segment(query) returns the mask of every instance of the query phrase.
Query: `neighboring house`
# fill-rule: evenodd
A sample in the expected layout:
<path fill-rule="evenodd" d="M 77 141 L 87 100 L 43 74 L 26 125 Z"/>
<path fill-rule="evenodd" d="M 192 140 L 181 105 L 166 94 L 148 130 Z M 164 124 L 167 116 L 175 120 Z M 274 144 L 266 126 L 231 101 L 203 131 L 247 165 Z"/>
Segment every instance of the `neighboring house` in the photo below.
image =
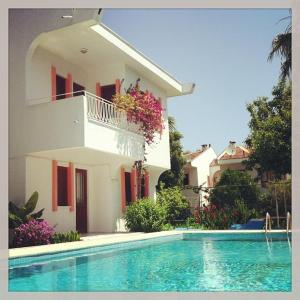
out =
<path fill-rule="evenodd" d="M 214 160 L 217 156 L 211 145 L 203 144 L 202 148 L 192 153 L 185 154 L 186 161 L 187 161 L 184 167 L 184 175 L 185 173 L 184 182 L 185 186 L 197 187 L 201 185 L 204 187 L 209 187 L 209 166 L 212 160 Z M 192 208 L 199 206 L 202 208 L 203 204 L 207 204 L 207 198 L 208 194 L 204 191 L 200 191 L 199 194 L 195 193 L 192 189 L 184 189 L 183 193 L 189 201 Z"/>
<path fill-rule="evenodd" d="M 111 232 L 125 230 L 123 216 L 126 205 L 136 200 L 136 171 L 133 167 L 135 161 L 143 160 L 145 152 L 147 173 L 144 179 L 144 196 L 155 197 L 155 187 L 161 173 L 170 168 L 168 117 L 167 98 L 192 93 L 195 84 L 181 84 L 99 21 L 99 11 L 94 9 L 11 9 L 9 17 L 9 136 L 9 198 L 19 204 L 29 197 L 35 190 L 39 192 L 38 209 L 45 208 L 43 218 L 53 225 L 57 224 L 56 231 L 77 230 L 81 232 Z M 118 92 L 123 93 L 131 84 L 135 84 L 139 77 L 141 90 L 148 90 L 161 99 L 161 103 L 164 109 L 164 129 L 161 136 L 157 135 L 157 143 L 143 150 L 144 138 L 137 130 L 136 125 L 127 121 L 126 114 L 121 114 L 111 102 L 112 95 Z"/>
<path fill-rule="evenodd" d="M 211 162 L 209 169 L 209 186 L 214 187 L 219 180 L 223 171 L 227 169 L 235 170 L 246 171 L 246 165 L 242 162 L 249 158 L 250 152 L 248 149 L 242 146 L 236 145 L 236 142 L 230 140 L 228 147 L 216 158 Z M 247 172 L 255 179 L 258 173 L 254 170 L 253 171 L 247 170 Z"/>

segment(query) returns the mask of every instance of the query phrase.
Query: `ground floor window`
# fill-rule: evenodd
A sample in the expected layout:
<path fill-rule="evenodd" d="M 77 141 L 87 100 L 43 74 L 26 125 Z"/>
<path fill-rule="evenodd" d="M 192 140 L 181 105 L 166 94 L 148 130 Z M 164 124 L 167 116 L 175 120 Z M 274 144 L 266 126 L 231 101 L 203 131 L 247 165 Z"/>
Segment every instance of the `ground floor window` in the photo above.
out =
<path fill-rule="evenodd" d="M 57 200 L 58 206 L 68 206 L 68 190 L 67 185 L 68 179 L 68 169 L 67 167 L 59 166 L 57 168 Z"/>
<path fill-rule="evenodd" d="M 129 172 L 125 172 L 125 189 L 126 201 L 126 205 L 128 205 L 132 202 L 131 187 L 131 173 Z"/>
<path fill-rule="evenodd" d="M 146 196 L 145 193 L 145 177 L 146 176 L 142 175 L 141 182 L 141 198 L 144 198 Z"/>

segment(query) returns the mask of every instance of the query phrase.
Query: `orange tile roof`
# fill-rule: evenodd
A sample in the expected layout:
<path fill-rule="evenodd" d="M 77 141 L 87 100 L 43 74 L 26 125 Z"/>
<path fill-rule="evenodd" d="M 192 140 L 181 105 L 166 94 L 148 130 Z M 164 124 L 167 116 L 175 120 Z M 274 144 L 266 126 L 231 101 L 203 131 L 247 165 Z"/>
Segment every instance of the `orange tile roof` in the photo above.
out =
<path fill-rule="evenodd" d="M 248 158 L 250 154 L 249 150 L 240 146 L 236 146 L 235 151 L 236 152 L 232 155 L 231 155 L 227 153 L 224 154 L 218 159 L 222 160 L 235 159 Z"/>
<path fill-rule="evenodd" d="M 208 149 L 208 148 L 203 150 L 202 149 L 198 150 L 197 151 L 185 154 L 184 155 L 187 160 L 192 160 L 198 156 L 206 150 Z"/>

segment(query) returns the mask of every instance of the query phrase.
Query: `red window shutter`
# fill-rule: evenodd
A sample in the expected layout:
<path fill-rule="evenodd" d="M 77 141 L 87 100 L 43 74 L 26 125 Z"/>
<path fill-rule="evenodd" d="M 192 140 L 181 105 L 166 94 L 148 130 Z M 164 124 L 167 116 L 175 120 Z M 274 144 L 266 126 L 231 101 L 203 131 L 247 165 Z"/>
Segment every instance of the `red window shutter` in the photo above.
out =
<path fill-rule="evenodd" d="M 125 184 L 125 170 L 122 166 L 121 168 L 121 174 L 120 172 L 121 178 L 121 206 L 122 212 L 124 212 L 126 208 L 126 194 L 125 187 L 126 189 Z"/>
<path fill-rule="evenodd" d="M 56 160 L 52 160 L 52 211 L 57 211 L 57 162 Z"/>
<path fill-rule="evenodd" d="M 145 183 L 145 197 L 149 197 L 149 174 L 146 170 L 144 177 Z"/>
<path fill-rule="evenodd" d="M 97 82 L 96 85 L 96 96 L 101 97 L 101 86 L 99 82 Z"/>
<path fill-rule="evenodd" d="M 69 208 L 70 212 L 74 211 L 74 167 L 73 163 L 70 162 L 68 168 L 68 203 Z"/>
<path fill-rule="evenodd" d="M 132 168 L 131 173 L 131 193 L 132 201 L 136 201 L 137 197 L 136 184 L 136 168 Z"/>
<path fill-rule="evenodd" d="M 120 94 L 121 86 L 121 81 L 118 79 L 116 79 L 115 84 L 116 94 Z"/>
<path fill-rule="evenodd" d="M 51 91 L 52 101 L 55 101 L 56 99 L 56 68 L 53 66 L 51 66 Z"/>
<path fill-rule="evenodd" d="M 66 93 L 65 98 L 68 98 L 72 96 L 72 76 L 69 72 L 66 79 Z"/>

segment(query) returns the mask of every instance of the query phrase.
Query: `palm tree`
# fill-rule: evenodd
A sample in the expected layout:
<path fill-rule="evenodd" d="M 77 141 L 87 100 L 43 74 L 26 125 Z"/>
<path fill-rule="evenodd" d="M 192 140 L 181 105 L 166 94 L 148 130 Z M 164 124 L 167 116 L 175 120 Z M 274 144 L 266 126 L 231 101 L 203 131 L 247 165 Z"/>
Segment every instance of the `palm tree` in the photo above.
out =
<path fill-rule="evenodd" d="M 175 132 L 176 130 L 176 126 L 175 122 L 176 122 L 174 117 L 170 116 L 168 118 L 169 131 L 171 132 Z"/>
<path fill-rule="evenodd" d="M 291 19 L 291 9 L 290 11 L 290 15 L 287 17 L 280 20 L 281 21 L 286 19 L 290 19 L 290 22 L 286 29 L 284 33 L 279 34 L 274 38 L 272 42 L 271 51 L 268 57 L 268 60 L 271 61 L 274 57 L 275 55 L 281 57 L 280 79 L 284 79 L 288 78 L 291 79 L 292 57 L 292 49 L 291 45 L 292 41 L 292 35 L 291 28 L 292 30 Z"/>

